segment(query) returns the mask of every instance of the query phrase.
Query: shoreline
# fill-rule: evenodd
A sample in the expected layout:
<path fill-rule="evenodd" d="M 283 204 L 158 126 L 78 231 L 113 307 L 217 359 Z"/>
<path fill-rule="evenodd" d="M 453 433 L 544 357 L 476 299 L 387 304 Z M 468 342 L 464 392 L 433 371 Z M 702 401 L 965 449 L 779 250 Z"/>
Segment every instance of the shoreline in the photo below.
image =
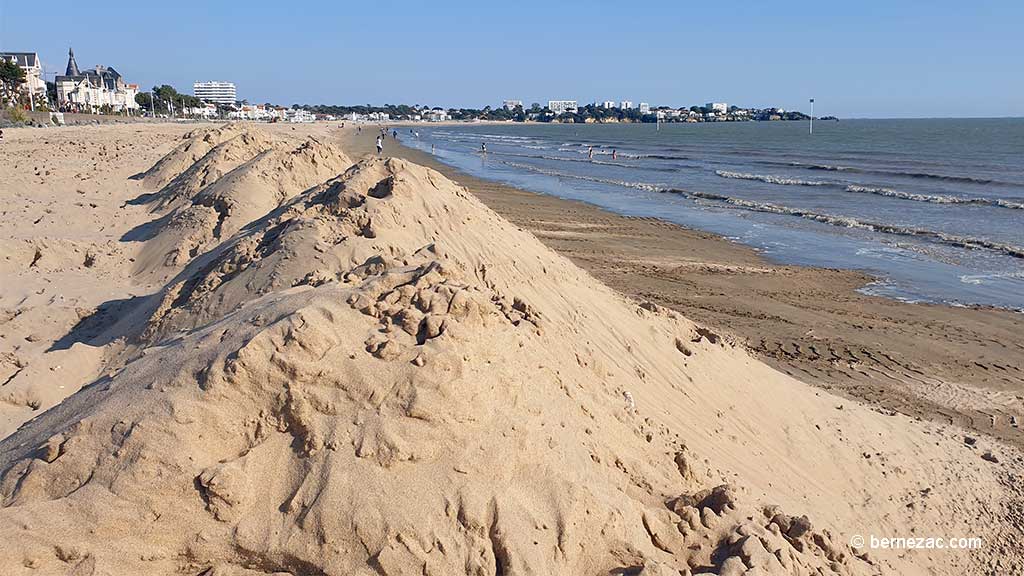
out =
<path fill-rule="evenodd" d="M 541 241 L 620 293 L 672 308 L 692 319 L 737 337 L 751 352 L 775 368 L 812 385 L 866 402 L 882 410 L 965 427 L 1023 447 L 1024 439 L 1024 317 L 1018 311 L 986 306 L 957 307 L 944 304 L 910 303 L 858 291 L 877 278 L 861 271 L 778 264 L 749 247 L 717 235 L 656 219 L 623 216 L 583 202 L 562 199 L 474 177 L 388 137 L 384 153 L 431 167 L 468 189 L 494 211 L 537 236 Z M 341 133 L 341 146 L 354 157 L 373 152 L 376 127 L 370 124 L 360 135 L 349 125 Z"/>

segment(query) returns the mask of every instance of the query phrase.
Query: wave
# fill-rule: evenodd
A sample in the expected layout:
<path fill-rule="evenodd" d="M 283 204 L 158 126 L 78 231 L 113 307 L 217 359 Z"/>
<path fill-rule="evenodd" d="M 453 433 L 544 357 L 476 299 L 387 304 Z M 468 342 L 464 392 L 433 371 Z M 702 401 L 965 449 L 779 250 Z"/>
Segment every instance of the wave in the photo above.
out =
<path fill-rule="evenodd" d="M 882 187 L 871 187 L 856 185 L 849 185 L 844 188 L 845 192 L 873 194 L 907 200 L 943 204 L 983 205 L 1013 209 L 1024 209 L 1024 203 L 1002 199 L 976 198 L 952 196 L 920 194 L 904 192 Z"/>
<path fill-rule="evenodd" d="M 948 175 L 925 172 L 915 172 L 895 170 L 874 169 L 835 165 L 795 162 L 781 163 L 782 164 L 811 170 L 815 170 L 869 174 L 892 176 L 943 181 L 986 185 L 993 184 L 1011 186 L 1018 186 L 1023 184 L 993 179 L 966 176 Z"/>
<path fill-rule="evenodd" d="M 982 249 L 1000 252 L 1012 257 L 1024 259 L 1024 247 L 982 238 L 952 234 L 920 228 L 903 226 L 859 220 L 854 218 L 815 212 L 768 203 L 761 203 L 714 193 L 695 191 L 647 183 L 623 181 L 559 172 L 511 162 L 503 161 L 506 165 L 555 177 L 576 179 L 655 192 L 676 194 L 690 199 L 718 201 L 740 209 L 758 212 L 792 216 L 839 227 L 860 229 L 894 235 L 914 237 L 950 246 L 968 249 Z"/>
<path fill-rule="evenodd" d="M 488 152 L 491 154 L 503 156 L 538 159 L 592 164 L 621 167 L 647 171 L 670 172 L 677 172 L 679 169 L 666 167 L 646 167 L 625 163 L 595 159 L 579 158 L 573 158 L 562 156 L 554 156 L 539 154 L 525 154 L 509 152 Z M 609 157 L 610 154 L 603 154 Z"/>
<path fill-rule="evenodd" d="M 812 181 L 776 176 L 736 172 L 721 170 L 715 170 L 716 175 L 725 178 L 752 180 L 761 181 L 767 183 L 783 185 L 822 186 L 835 185 L 831 182 L 821 181 Z"/>
<path fill-rule="evenodd" d="M 1013 209 L 1024 209 L 1024 203 L 1003 199 L 996 199 L 980 197 L 968 197 L 911 193 L 884 187 L 876 187 L 857 185 L 845 185 L 837 182 L 806 180 L 776 176 L 716 170 L 717 175 L 724 178 L 751 180 L 780 185 L 829 186 L 841 187 L 845 192 L 856 193 L 864 193 L 906 200 L 939 204 L 962 205 L 974 205 L 989 206 Z"/>
<path fill-rule="evenodd" d="M 959 278 L 962 283 L 979 285 L 986 284 L 993 280 L 1014 279 L 1024 279 L 1024 271 L 1016 271 L 1014 272 L 1000 272 L 983 274 L 961 275 Z"/>
<path fill-rule="evenodd" d="M 721 201 L 740 208 L 760 212 L 794 216 L 831 225 L 849 228 L 855 228 L 895 235 L 916 237 L 956 247 L 971 249 L 985 249 L 1000 252 L 1016 258 L 1024 258 L 1024 247 L 990 240 L 985 238 L 957 235 L 925 229 L 858 220 L 854 218 L 814 212 L 767 203 L 761 203 L 715 194 L 672 189 L 667 191 L 681 193 L 692 198 L 700 198 Z"/>
<path fill-rule="evenodd" d="M 672 155 L 660 154 L 642 154 L 636 156 L 639 158 L 645 158 L 667 160 L 693 160 L 693 158 L 685 156 Z"/>
<path fill-rule="evenodd" d="M 654 192 L 661 192 L 666 190 L 665 186 L 660 185 L 611 179 L 568 173 L 545 169 L 525 164 L 509 161 L 498 160 L 502 163 L 511 167 L 559 178 L 566 178 L 625 187 Z"/>

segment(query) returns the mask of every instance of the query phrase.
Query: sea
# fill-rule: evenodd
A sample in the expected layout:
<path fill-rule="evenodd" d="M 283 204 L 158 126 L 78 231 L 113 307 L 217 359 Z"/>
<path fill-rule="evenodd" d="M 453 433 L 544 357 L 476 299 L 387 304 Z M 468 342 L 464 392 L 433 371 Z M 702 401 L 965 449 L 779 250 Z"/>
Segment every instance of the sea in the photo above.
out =
<path fill-rule="evenodd" d="M 810 134 L 808 122 L 679 123 L 661 124 L 477 124 L 426 126 L 398 130 L 402 143 L 433 154 L 439 160 L 472 175 L 528 190 L 589 203 L 623 215 L 655 217 L 691 228 L 712 232 L 754 248 L 777 263 L 863 270 L 876 277 L 863 292 L 913 302 L 992 306 L 1024 311 L 1024 118 L 1010 119 L 900 119 L 816 121 Z"/>

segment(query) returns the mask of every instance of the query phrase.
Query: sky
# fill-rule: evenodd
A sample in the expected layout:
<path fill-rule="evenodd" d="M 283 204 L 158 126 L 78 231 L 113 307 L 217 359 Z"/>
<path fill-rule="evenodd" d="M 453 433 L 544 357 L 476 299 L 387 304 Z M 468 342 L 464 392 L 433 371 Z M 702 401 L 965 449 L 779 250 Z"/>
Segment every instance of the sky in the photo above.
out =
<path fill-rule="evenodd" d="M 576 99 L 579 103 L 628 100 L 675 107 L 720 102 L 746 107 L 777 107 L 806 111 L 809 98 L 815 98 L 815 114 L 845 117 L 977 117 L 1024 116 L 1024 0 L 755 1 L 541 2 L 406 1 L 266 2 L 259 0 L 192 2 L 95 2 L 0 0 L 0 51 L 37 51 L 49 72 L 63 73 L 70 45 L 80 67 L 113 66 L 129 81 L 147 87 L 167 83 L 188 94 L 194 81 L 216 80 L 236 82 L 239 99 L 280 104 L 415 104 L 448 107 L 498 107 L 504 98 L 543 103 L 550 99 Z"/>

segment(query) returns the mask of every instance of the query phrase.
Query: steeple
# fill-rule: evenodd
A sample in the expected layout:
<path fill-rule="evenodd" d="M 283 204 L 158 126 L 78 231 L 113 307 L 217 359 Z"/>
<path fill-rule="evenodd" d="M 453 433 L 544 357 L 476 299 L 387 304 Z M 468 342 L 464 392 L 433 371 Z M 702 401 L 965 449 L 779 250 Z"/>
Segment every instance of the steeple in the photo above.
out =
<path fill-rule="evenodd" d="M 69 57 L 65 75 L 68 76 L 79 76 L 80 72 L 74 57 L 73 49 L 69 48 Z"/>

